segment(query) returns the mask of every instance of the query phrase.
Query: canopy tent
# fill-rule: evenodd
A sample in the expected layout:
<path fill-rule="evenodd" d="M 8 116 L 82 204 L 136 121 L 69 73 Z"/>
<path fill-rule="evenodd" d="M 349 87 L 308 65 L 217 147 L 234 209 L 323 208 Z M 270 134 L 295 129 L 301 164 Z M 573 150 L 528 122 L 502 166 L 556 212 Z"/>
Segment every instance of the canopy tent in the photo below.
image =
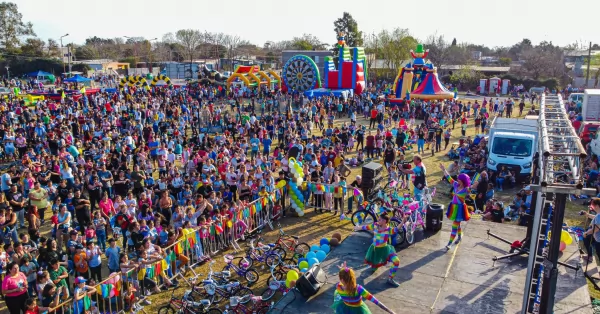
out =
<path fill-rule="evenodd" d="M 43 71 L 39 70 L 39 71 L 32 72 L 27 74 L 28 77 L 34 77 L 40 81 L 48 81 L 52 83 L 54 83 L 56 79 L 54 75 L 50 73 Z"/>
<path fill-rule="evenodd" d="M 75 83 L 83 83 L 92 81 L 92 80 L 83 76 L 80 75 L 76 75 L 72 77 L 64 80 L 64 82 Z"/>
<path fill-rule="evenodd" d="M 39 71 L 32 72 L 27 74 L 28 77 L 44 77 L 44 76 L 48 77 L 52 76 L 53 77 L 54 75 L 50 73 L 43 71 L 39 70 Z"/>

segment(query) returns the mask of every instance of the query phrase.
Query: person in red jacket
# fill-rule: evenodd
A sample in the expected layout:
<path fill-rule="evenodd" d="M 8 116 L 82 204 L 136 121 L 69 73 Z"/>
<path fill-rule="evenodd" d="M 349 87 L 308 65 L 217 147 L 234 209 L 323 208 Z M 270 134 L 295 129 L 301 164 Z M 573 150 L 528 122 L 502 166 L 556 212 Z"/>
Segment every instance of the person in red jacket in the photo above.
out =
<path fill-rule="evenodd" d="M 368 134 L 367 138 L 366 136 L 366 141 L 367 157 L 369 158 L 373 158 L 375 147 L 375 136 L 372 135 L 371 131 L 369 131 Z"/>
<path fill-rule="evenodd" d="M 374 106 L 371 110 L 370 117 L 370 121 L 369 128 L 373 128 L 377 126 L 376 122 L 377 122 L 378 111 Z"/>

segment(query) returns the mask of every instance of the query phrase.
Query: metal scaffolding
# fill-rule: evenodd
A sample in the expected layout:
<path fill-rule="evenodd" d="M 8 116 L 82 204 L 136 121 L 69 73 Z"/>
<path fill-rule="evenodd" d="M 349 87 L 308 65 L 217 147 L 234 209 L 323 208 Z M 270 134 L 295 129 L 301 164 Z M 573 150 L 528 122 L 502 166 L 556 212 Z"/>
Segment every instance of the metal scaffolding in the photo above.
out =
<path fill-rule="evenodd" d="M 535 209 L 523 303 L 522 313 L 553 313 L 558 267 L 557 269 L 560 241 L 560 236 L 555 236 L 548 240 L 549 230 L 555 235 L 561 235 L 566 203 L 569 195 L 595 195 L 595 189 L 584 188 L 583 167 L 581 166 L 588 156 L 568 117 L 561 95 L 543 95 L 540 105 L 540 113 L 538 118 L 539 130 L 538 153 L 536 157 L 531 189 L 534 193 L 531 207 Z"/>

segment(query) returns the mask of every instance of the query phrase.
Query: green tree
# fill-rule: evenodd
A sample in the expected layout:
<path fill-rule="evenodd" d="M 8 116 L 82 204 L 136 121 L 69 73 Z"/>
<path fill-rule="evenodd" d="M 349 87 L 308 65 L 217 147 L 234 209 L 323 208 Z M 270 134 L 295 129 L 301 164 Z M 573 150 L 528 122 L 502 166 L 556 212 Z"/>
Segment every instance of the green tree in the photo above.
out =
<path fill-rule="evenodd" d="M 457 41 L 455 37 L 452 41 L 451 46 L 457 46 Z"/>
<path fill-rule="evenodd" d="M 356 21 L 349 12 L 344 12 L 342 17 L 334 21 L 334 30 L 336 34 L 336 39 L 340 32 L 345 33 L 345 41 L 348 46 L 353 47 L 359 47 L 363 46 L 363 35 L 361 31 L 359 31 L 358 25 Z"/>
<path fill-rule="evenodd" d="M 500 57 L 499 60 L 499 64 L 502 66 L 510 66 L 510 65 L 512 61 L 512 59 L 507 57 Z"/>
<path fill-rule="evenodd" d="M 6 2 L 2 2 L 0 5 L 0 46 L 6 50 L 14 50 L 20 45 L 20 37 L 25 36 L 35 36 L 31 22 L 23 22 L 22 15 L 18 10 L 16 3 Z"/>
<path fill-rule="evenodd" d="M 44 50 L 45 42 L 42 40 L 38 38 L 26 38 L 25 43 L 21 45 L 21 53 L 28 56 L 41 57 L 45 55 Z"/>
<path fill-rule="evenodd" d="M 176 32 L 175 37 L 182 49 L 181 52 L 185 59 L 192 62 L 197 53 L 197 47 L 201 44 L 203 40 L 203 36 L 198 30 L 190 29 L 183 29 Z"/>

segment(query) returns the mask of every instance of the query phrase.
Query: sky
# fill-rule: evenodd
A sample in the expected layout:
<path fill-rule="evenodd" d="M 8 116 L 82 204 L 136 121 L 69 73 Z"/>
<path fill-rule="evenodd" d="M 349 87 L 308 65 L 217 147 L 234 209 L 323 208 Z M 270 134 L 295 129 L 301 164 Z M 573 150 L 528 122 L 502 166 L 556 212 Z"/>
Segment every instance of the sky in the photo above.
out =
<path fill-rule="evenodd" d="M 172 0 L 168 1 L 146 0 L 104 0 L 100 1 L 78 0 L 7 0 L 17 4 L 24 20 L 32 22 L 37 36 L 45 40 L 52 38 L 58 40 L 61 36 L 68 33 L 62 42 L 81 44 L 89 37 L 113 38 L 127 36 L 131 37 L 160 38 L 166 33 L 188 28 L 211 32 L 221 32 L 237 35 L 259 46 L 268 41 L 288 40 L 305 33 L 314 35 L 325 42 L 332 43 L 336 41 L 332 23 L 346 11 L 350 13 L 358 23 L 359 29 L 366 33 L 378 32 L 383 29 L 406 28 L 418 39 L 425 39 L 428 35 L 436 33 L 444 36 L 449 42 L 455 37 L 459 43 L 484 44 L 491 47 L 512 45 L 528 37 L 534 44 L 546 40 L 562 46 L 578 41 L 586 44 L 591 42 L 600 44 L 600 25 L 596 17 L 600 9 L 600 0 L 575 0 L 572 7 L 566 7 L 566 1 L 550 0 L 507 0 L 501 1 L 467 0 L 394 1 L 358 0 L 304 0 L 300 1 L 280 0 L 262 0 L 246 1 L 240 0 L 212 1 Z"/>

